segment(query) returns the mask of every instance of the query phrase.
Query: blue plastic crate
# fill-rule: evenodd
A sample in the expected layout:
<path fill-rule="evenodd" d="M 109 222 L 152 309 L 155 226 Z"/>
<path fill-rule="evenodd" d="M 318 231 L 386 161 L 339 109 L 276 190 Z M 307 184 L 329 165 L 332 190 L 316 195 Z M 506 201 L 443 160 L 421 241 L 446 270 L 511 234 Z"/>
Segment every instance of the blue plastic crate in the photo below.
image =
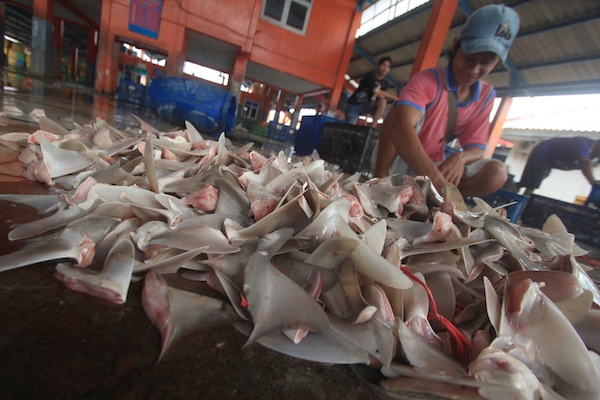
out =
<path fill-rule="evenodd" d="M 117 91 L 117 98 L 119 101 L 123 101 L 140 105 L 144 105 L 144 106 L 148 104 L 148 99 L 146 87 L 142 84 L 124 79 L 121 79 L 118 86 Z"/>
<path fill-rule="evenodd" d="M 549 216 L 556 214 L 561 220 L 569 232 L 575 235 L 575 240 L 600 248 L 600 210 L 590 207 L 582 206 L 536 195 L 531 195 L 521 216 L 521 224 L 537 228 L 541 228 Z"/>
<path fill-rule="evenodd" d="M 587 206 L 593 206 L 597 208 L 600 208 L 600 185 L 593 185 L 590 193 L 584 205 Z"/>
<path fill-rule="evenodd" d="M 267 137 L 275 140 L 285 142 L 289 141 L 290 135 L 290 126 L 279 124 L 272 120 L 269 124 Z"/>
<path fill-rule="evenodd" d="M 295 149 L 294 150 L 296 155 L 302 156 L 311 154 L 318 146 L 325 123 L 330 122 L 342 122 L 341 120 L 323 115 L 317 115 L 315 116 L 305 116 L 302 118 L 300 127 L 297 131 L 294 138 Z"/>
<path fill-rule="evenodd" d="M 343 171 L 352 174 L 356 172 L 362 172 L 365 176 L 369 175 L 372 169 L 372 153 L 378 143 L 379 135 L 379 130 L 369 126 L 362 126 L 345 123 L 338 123 L 328 122 L 324 125 L 323 130 L 317 149 L 321 158 L 330 163 L 339 165 Z"/>
<path fill-rule="evenodd" d="M 493 193 L 480 197 L 484 200 L 491 206 L 495 207 L 514 202 L 516 203 L 506 207 L 507 216 L 511 222 L 516 223 L 519 219 L 529 199 L 529 197 L 501 189 Z"/>

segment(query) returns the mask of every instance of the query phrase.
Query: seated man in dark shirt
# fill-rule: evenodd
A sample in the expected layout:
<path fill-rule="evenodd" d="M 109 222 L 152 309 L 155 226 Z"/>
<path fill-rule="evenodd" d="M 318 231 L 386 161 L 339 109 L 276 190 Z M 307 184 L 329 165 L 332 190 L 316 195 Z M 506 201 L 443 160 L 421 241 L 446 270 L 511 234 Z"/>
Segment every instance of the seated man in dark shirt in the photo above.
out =
<path fill-rule="evenodd" d="M 396 100 L 397 96 L 385 91 L 390 88 L 390 84 L 383 78 L 389 73 L 391 66 L 391 61 L 390 57 L 383 57 L 379 62 L 376 69 L 367 73 L 360 82 L 358 87 L 348 99 L 345 110 L 345 118 L 347 122 L 354 124 L 360 115 L 364 115 L 368 114 L 372 115 L 373 121 L 372 126 L 376 126 L 378 121 L 383 115 L 385 111 L 387 103 L 387 99 Z"/>
<path fill-rule="evenodd" d="M 594 185 L 600 182 L 594 178 L 593 169 L 595 162 L 600 155 L 600 143 L 586 137 L 557 137 L 540 142 L 535 146 L 530 154 L 518 186 L 520 188 L 525 188 L 524 195 L 531 195 L 535 189 L 539 188 L 543 180 L 548 177 L 552 169 L 569 170 L 580 169 L 590 184 Z"/>

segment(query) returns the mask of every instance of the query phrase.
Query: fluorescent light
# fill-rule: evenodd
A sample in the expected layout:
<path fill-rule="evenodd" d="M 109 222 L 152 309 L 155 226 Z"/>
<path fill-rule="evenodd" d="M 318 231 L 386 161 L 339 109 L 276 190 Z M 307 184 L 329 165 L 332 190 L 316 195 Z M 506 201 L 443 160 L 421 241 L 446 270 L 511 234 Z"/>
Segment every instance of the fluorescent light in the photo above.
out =
<path fill-rule="evenodd" d="M 21 43 L 16 39 L 7 35 L 4 35 L 4 39 L 5 39 L 12 42 L 17 43 Z"/>

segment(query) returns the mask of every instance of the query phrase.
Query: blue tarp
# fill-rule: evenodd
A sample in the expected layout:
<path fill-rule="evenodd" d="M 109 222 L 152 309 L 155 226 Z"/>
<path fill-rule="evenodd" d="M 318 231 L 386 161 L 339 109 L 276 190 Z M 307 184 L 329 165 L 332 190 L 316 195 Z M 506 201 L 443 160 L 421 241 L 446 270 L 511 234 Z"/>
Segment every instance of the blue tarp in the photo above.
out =
<path fill-rule="evenodd" d="M 202 132 L 214 134 L 231 131 L 235 127 L 237 108 L 237 102 L 235 96 L 223 89 L 196 80 L 179 77 L 157 77 L 149 87 L 149 105 L 152 111 L 165 120 L 176 125 L 184 126 L 186 120 L 193 124 L 195 128 Z"/>

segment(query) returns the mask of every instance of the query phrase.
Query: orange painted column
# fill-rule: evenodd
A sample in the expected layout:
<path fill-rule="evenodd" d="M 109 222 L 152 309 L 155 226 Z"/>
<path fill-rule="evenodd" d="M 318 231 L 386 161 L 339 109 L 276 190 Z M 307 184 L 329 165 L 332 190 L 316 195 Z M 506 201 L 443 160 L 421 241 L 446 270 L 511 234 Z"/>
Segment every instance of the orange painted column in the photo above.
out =
<path fill-rule="evenodd" d="M 60 52 L 62 50 L 64 42 L 64 19 L 57 17 L 54 20 L 54 45 L 56 50 Z"/>
<path fill-rule="evenodd" d="M 88 32 L 88 40 L 87 57 L 87 61 L 90 62 L 95 62 L 97 57 L 98 47 L 98 43 L 96 42 L 98 33 L 99 32 L 93 29 L 89 29 Z"/>
<path fill-rule="evenodd" d="M 117 42 L 114 34 L 110 32 L 109 36 L 111 41 L 107 43 L 108 54 L 107 55 L 107 64 L 109 69 L 109 73 L 104 81 L 104 87 L 103 92 L 110 94 L 114 94 L 118 85 L 118 68 L 121 43 Z"/>
<path fill-rule="evenodd" d="M 291 127 L 296 130 L 297 123 L 299 122 L 299 117 L 302 106 L 303 105 L 304 95 L 297 95 L 295 99 L 294 108 L 294 112 L 292 116 Z"/>
<path fill-rule="evenodd" d="M 262 0 L 254 0 L 251 17 L 246 36 L 246 40 L 240 51 L 238 53 L 235 60 L 234 67 L 229 85 L 229 92 L 236 97 L 238 104 L 238 109 L 242 109 L 243 105 L 240 103 L 241 97 L 241 87 L 245 77 L 246 68 L 254 45 L 254 41 L 260 16 L 262 5 Z M 270 105 L 274 92 L 274 88 L 269 88 L 269 94 L 267 107 L 266 111 L 263 107 L 266 99 L 263 97 L 262 101 L 258 119 L 265 121 L 267 120 L 270 109 Z M 263 91 L 263 96 L 266 94 Z"/>
<path fill-rule="evenodd" d="M 54 20 L 54 54 L 53 71 L 56 76 L 62 78 L 62 54 L 64 42 L 64 25 L 65 21 L 61 18 L 55 17 Z"/>
<path fill-rule="evenodd" d="M 168 76 L 183 76 L 183 66 L 186 60 L 186 52 L 189 38 L 184 25 L 179 25 L 177 28 L 176 37 L 173 43 L 173 47 L 168 48 L 169 53 L 167 59 L 166 72 Z"/>
<path fill-rule="evenodd" d="M 433 7 L 418 51 L 411 72 L 411 76 L 422 70 L 435 67 L 437 64 L 448 32 L 456 10 L 459 0 L 434 0 Z"/>
<path fill-rule="evenodd" d="M 348 69 L 349 63 L 354 50 L 354 45 L 356 40 L 355 36 L 361 22 L 362 12 L 355 10 L 353 18 L 348 30 L 345 47 L 339 66 L 337 73 L 335 84 L 332 90 L 329 102 L 328 110 L 333 111 L 337 109 L 342 91 L 344 87 L 345 81 L 344 77 Z"/>
<path fill-rule="evenodd" d="M 243 51 L 239 51 L 235 59 L 233 71 L 230 78 L 229 87 L 229 92 L 236 97 L 238 102 L 238 106 L 241 107 L 239 103 L 241 96 L 241 88 L 245 75 L 247 65 L 250 55 L 248 52 Z"/>
<path fill-rule="evenodd" d="M 0 92 L 4 91 L 3 90 L 4 84 L 4 65 L 7 61 L 6 59 L 6 55 L 3 51 L 0 55 Z M 0 35 L 4 38 L 5 30 L 5 3 L 0 1 Z"/>
<path fill-rule="evenodd" d="M 111 93 L 110 82 L 110 77 L 113 73 L 111 69 L 113 62 L 111 58 L 111 46 L 115 40 L 114 35 L 110 31 L 110 26 L 112 6 L 112 0 L 104 0 L 102 3 L 100 26 L 98 40 L 97 56 L 95 80 L 95 90 L 99 92 Z M 116 65 L 118 68 L 118 58 L 116 61 Z"/>
<path fill-rule="evenodd" d="M 97 60 L 98 46 L 97 39 L 98 31 L 92 28 L 88 28 L 88 43 L 86 63 L 85 80 L 85 84 L 90 87 L 94 85 L 95 67 Z"/>
<path fill-rule="evenodd" d="M 54 0 L 34 0 L 33 9 L 33 17 L 45 21 L 52 21 L 54 14 Z"/>
<path fill-rule="evenodd" d="M 282 90 L 279 90 L 278 100 L 277 103 L 275 113 L 275 117 L 274 119 L 277 123 L 279 119 L 279 115 L 283 108 L 284 100 L 285 100 L 286 92 Z"/>
<path fill-rule="evenodd" d="M 505 121 L 513 100 L 512 97 L 503 97 L 501 102 L 492 122 L 490 129 L 490 134 L 485 152 L 484 153 L 484 158 L 491 158 L 497 145 L 502 133 L 503 127 Z"/>
<path fill-rule="evenodd" d="M 72 52 L 72 58 L 71 63 L 72 67 L 71 68 L 72 70 L 71 79 L 73 82 L 77 82 L 78 73 L 79 55 L 79 48 L 77 47 L 73 47 Z"/>
<path fill-rule="evenodd" d="M 269 85 L 263 93 L 263 96 L 261 100 L 259 117 L 258 118 L 262 121 L 266 121 L 268 117 L 270 111 L 273 98 L 277 89 Z"/>
<path fill-rule="evenodd" d="M 31 58 L 30 71 L 32 75 L 39 77 L 50 77 L 54 73 L 53 68 L 55 52 L 54 45 L 54 0 L 34 0 L 33 4 L 33 8 L 31 52 Z"/>

